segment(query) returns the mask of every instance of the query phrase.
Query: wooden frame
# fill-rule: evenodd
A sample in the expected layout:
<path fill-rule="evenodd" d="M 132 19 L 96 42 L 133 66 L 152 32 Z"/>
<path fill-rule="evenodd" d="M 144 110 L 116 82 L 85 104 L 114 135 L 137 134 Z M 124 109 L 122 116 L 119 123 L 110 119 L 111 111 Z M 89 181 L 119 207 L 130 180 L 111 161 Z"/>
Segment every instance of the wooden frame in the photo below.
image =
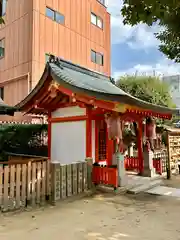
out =
<path fill-rule="evenodd" d="M 111 152 L 109 149 L 109 142 L 110 140 L 108 138 L 108 133 L 105 121 L 102 117 L 102 119 L 98 119 L 98 117 L 95 121 L 95 162 L 102 162 L 106 161 L 108 166 L 110 163 L 111 165 L 111 157 L 113 156 L 110 156 L 110 152 Z M 106 134 L 106 158 L 100 160 L 99 151 L 99 139 L 100 121 L 104 121 L 105 124 L 103 125 L 105 126 L 104 130 Z"/>
<path fill-rule="evenodd" d="M 63 117 L 52 117 L 51 113 L 49 113 L 48 118 L 48 158 L 51 159 L 51 129 L 52 123 L 58 123 L 69 122 L 82 121 L 86 121 L 86 157 L 92 157 L 92 121 L 91 112 L 92 112 L 91 108 L 86 108 L 86 115 L 73 116 Z M 77 106 L 76 104 L 66 104 L 65 103 L 64 108 L 68 107 Z"/>

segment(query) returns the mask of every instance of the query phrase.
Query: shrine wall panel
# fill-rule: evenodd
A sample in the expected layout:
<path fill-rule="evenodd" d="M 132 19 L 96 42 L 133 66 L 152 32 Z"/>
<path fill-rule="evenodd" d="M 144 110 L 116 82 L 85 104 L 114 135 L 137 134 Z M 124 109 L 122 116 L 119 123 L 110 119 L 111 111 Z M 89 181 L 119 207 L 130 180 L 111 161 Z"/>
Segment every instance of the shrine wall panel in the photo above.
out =
<path fill-rule="evenodd" d="M 72 122 L 56 123 L 52 123 L 51 138 L 51 159 L 52 163 L 70 164 L 71 163 L 76 162 L 85 161 L 86 155 L 86 121 L 79 121 L 77 122 Z"/>
<path fill-rule="evenodd" d="M 52 111 L 52 116 L 53 118 L 62 117 L 66 117 L 81 116 L 85 116 L 86 114 L 86 108 L 81 108 L 77 106 L 73 106 L 75 107 L 68 107 L 60 108 L 56 110 L 53 113 Z"/>

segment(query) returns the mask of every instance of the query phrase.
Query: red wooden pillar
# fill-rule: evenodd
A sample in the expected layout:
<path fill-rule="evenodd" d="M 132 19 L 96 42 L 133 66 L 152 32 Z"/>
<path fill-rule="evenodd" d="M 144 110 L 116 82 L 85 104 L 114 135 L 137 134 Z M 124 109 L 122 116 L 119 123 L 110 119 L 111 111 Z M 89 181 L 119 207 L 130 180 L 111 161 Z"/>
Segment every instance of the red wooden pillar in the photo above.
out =
<path fill-rule="evenodd" d="M 87 118 L 86 123 L 86 157 L 92 158 L 92 115 L 91 117 L 92 112 L 91 108 L 87 108 L 86 111 Z"/>
<path fill-rule="evenodd" d="M 51 113 L 49 110 L 48 115 L 48 159 L 51 160 L 51 126 L 52 124 L 50 120 L 51 118 Z"/>
<path fill-rule="evenodd" d="M 141 118 L 138 122 L 138 140 L 137 138 L 138 153 L 139 165 L 139 169 L 140 173 L 143 173 L 143 164 L 144 166 L 143 161 L 143 123 Z"/>
<path fill-rule="evenodd" d="M 99 141 L 98 143 L 99 139 L 99 122 L 96 118 L 95 123 L 95 162 L 98 163 L 99 161 Z"/>

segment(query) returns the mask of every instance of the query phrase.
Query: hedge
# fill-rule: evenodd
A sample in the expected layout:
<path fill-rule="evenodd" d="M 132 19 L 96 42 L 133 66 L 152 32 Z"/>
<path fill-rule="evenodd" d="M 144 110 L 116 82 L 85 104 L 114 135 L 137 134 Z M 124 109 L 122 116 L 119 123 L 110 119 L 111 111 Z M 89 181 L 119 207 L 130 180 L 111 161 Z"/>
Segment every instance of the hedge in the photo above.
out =
<path fill-rule="evenodd" d="M 42 124 L 44 125 L 38 124 L 3 124 L 1 125 L 0 126 L 0 161 L 2 161 L 7 160 L 6 155 L 7 157 L 7 153 L 10 153 L 26 155 L 47 156 L 48 152 L 47 141 L 47 124 Z"/>

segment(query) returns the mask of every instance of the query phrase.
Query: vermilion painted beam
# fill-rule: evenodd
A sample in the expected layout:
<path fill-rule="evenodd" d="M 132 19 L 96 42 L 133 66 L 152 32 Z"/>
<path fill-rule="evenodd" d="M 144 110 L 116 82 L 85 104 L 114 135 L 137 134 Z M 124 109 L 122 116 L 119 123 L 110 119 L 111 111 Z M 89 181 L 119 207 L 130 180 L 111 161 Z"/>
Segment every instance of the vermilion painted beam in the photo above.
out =
<path fill-rule="evenodd" d="M 115 103 L 113 102 L 109 102 L 101 100 L 98 100 L 92 97 L 78 94 L 74 94 L 73 91 L 72 91 L 61 86 L 60 85 L 59 90 L 62 92 L 67 95 L 71 97 L 73 97 L 77 100 L 87 104 L 90 105 L 94 105 L 98 107 L 106 109 L 113 110 L 115 106 Z"/>
<path fill-rule="evenodd" d="M 145 117 L 149 116 L 153 116 L 159 118 L 167 119 L 171 119 L 172 118 L 172 114 L 155 113 L 155 112 L 148 110 L 139 110 L 131 109 L 127 109 L 127 111 L 129 114 L 133 114 L 145 116 Z"/>
<path fill-rule="evenodd" d="M 124 121 L 130 122 L 133 121 L 137 122 L 140 121 L 143 117 L 143 116 L 138 114 L 127 112 L 121 115 L 121 120 Z"/>
<path fill-rule="evenodd" d="M 53 123 L 64 122 L 83 121 L 88 119 L 88 116 L 84 115 L 82 116 L 77 116 L 63 117 L 51 118 L 50 117 L 49 122 Z"/>
<path fill-rule="evenodd" d="M 27 114 L 31 112 L 35 107 L 36 109 L 36 105 L 38 108 L 39 106 L 38 107 L 39 103 L 40 102 L 47 97 L 48 97 L 49 93 L 45 91 L 45 92 L 38 100 L 34 100 L 34 102 L 32 99 L 33 102 L 31 106 L 30 106 L 26 112 Z"/>

